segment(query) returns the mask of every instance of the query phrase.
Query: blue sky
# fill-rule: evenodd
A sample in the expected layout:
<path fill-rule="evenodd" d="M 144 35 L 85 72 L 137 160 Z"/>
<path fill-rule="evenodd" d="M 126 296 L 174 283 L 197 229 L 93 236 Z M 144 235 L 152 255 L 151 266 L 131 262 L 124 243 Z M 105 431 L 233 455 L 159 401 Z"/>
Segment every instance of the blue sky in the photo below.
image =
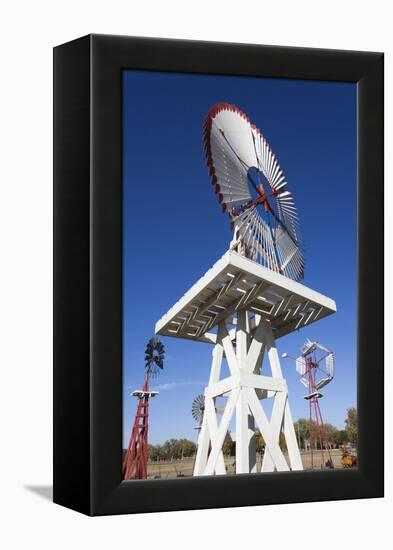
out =
<path fill-rule="evenodd" d="M 235 103 L 259 127 L 277 156 L 296 202 L 306 249 L 306 262 L 304 284 L 334 299 L 337 304 L 337 313 L 306 328 L 278 340 L 278 350 L 296 357 L 305 339 L 318 340 L 336 353 L 336 377 L 325 389 L 321 406 L 324 419 L 342 429 L 347 408 L 356 403 L 356 84 L 309 81 L 134 71 L 123 71 L 123 182 L 124 212 L 123 229 L 124 266 L 123 421 L 124 447 L 128 442 L 137 402 L 129 393 L 142 385 L 144 374 L 144 352 L 147 341 L 154 333 L 155 323 L 211 266 L 227 249 L 231 236 L 229 218 L 222 213 L 207 172 L 202 143 L 202 126 L 208 109 L 217 102 Z M 166 360 L 163 373 L 153 384 L 161 393 L 151 402 L 149 440 L 152 444 L 163 443 L 167 438 L 196 437 L 190 408 L 194 397 L 202 392 L 210 374 L 211 345 L 165 337 Z M 290 403 L 294 419 L 306 415 L 304 388 L 300 383 L 293 362 L 287 359 L 282 362 L 283 373 L 288 382 Z"/>

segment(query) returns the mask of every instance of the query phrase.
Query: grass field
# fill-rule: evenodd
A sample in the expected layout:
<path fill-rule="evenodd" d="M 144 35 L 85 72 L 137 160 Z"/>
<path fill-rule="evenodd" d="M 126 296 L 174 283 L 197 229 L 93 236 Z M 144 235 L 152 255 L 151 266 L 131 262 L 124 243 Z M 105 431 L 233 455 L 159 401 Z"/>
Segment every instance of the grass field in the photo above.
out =
<path fill-rule="evenodd" d="M 192 476 L 194 462 L 194 458 L 185 458 L 182 460 L 173 461 L 151 462 L 148 463 L 148 478 L 158 478 L 167 479 L 179 477 L 188 477 Z M 342 453 L 340 449 L 331 450 L 331 455 L 333 462 L 335 468 L 342 468 L 341 457 Z M 311 451 L 301 451 L 301 454 L 304 470 L 311 470 Z M 228 474 L 235 474 L 234 461 L 235 463 L 235 457 L 225 457 L 225 462 Z M 322 461 L 320 451 L 314 451 L 314 469 L 319 469 Z M 257 470 L 259 473 L 261 466 L 261 456 L 257 455 Z M 325 461 L 327 460 L 327 456 L 325 452 Z"/>

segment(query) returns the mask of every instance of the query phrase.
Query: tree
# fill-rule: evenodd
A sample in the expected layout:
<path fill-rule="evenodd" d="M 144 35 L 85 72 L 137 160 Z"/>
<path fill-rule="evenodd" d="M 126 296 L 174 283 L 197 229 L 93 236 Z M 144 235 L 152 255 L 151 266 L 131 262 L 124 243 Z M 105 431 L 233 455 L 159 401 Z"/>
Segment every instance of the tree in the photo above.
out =
<path fill-rule="evenodd" d="M 256 451 L 258 452 L 262 452 L 265 448 L 265 441 L 262 435 L 259 430 L 255 430 L 255 437 Z M 283 432 L 280 432 L 279 439 L 279 444 L 282 450 L 286 450 L 287 448 L 285 438 Z"/>
<path fill-rule="evenodd" d="M 309 420 L 308 420 L 304 418 L 300 418 L 294 423 L 294 427 L 299 446 L 301 448 L 305 448 L 306 446 L 306 440 L 310 440 L 310 427 Z"/>
<path fill-rule="evenodd" d="M 166 460 L 170 460 L 174 458 L 175 458 L 175 448 L 177 440 L 172 438 L 172 439 L 165 441 L 161 448 L 163 457 Z"/>
<path fill-rule="evenodd" d="M 328 444 L 331 446 L 334 446 L 336 437 L 338 431 L 336 427 L 331 424 L 327 423 L 325 424 L 324 425 L 324 434 Z"/>
<path fill-rule="evenodd" d="M 261 452 L 263 451 L 265 447 L 265 443 L 264 439 L 259 430 L 257 430 L 256 429 L 255 434 L 256 452 Z"/>
<path fill-rule="evenodd" d="M 232 441 L 232 439 L 229 433 L 230 432 L 227 432 L 223 445 L 222 450 L 224 455 L 227 456 L 235 456 L 235 449 L 236 445 L 234 441 Z"/>
<path fill-rule="evenodd" d="M 286 441 L 284 433 L 281 430 L 279 437 L 279 445 L 282 451 L 286 451 L 287 449 Z"/>
<path fill-rule="evenodd" d="M 301 448 L 305 449 L 306 445 L 306 441 L 310 441 L 311 436 L 310 431 L 310 424 L 309 419 L 301 418 L 294 422 L 294 427 L 299 446 Z M 339 431 L 336 427 L 329 423 L 325 423 L 323 431 L 326 439 L 329 444 L 333 446 L 337 445 L 339 440 Z M 311 425 L 313 429 L 315 440 L 314 444 L 318 447 L 321 446 L 317 436 L 316 422 L 313 420 Z"/>
<path fill-rule="evenodd" d="M 334 438 L 335 447 L 336 446 L 344 445 L 348 443 L 348 438 L 346 430 L 337 430 L 337 431 Z"/>
<path fill-rule="evenodd" d="M 175 439 L 166 440 L 163 445 L 149 445 L 149 459 L 155 461 L 160 460 L 165 460 L 180 459 L 184 457 L 190 457 L 194 455 L 196 451 L 196 444 L 192 441 L 184 438 L 179 440 Z"/>
<path fill-rule="evenodd" d="M 175 454 L 176 458 L 190 457 L 194 455 L 196 451 L 196 445 L 193 441 L 185 439 L 178 440 L 176 445 L 175 448 Z"/>
<path fill-rule="evenodd" d="M 349 442 L 356 445 L 357 443 L 357 410 L 354 406 L 347 409 L 347 418 L 345 419 L 345 423 L 346 431 Z"/>
<path fill-rule="evenodd" d="M 161 454 L 161 446 L 159 445 L 149 445 L 148 448 L 148 457 L 150 460 L 157 461 L 162 457 Z"/>

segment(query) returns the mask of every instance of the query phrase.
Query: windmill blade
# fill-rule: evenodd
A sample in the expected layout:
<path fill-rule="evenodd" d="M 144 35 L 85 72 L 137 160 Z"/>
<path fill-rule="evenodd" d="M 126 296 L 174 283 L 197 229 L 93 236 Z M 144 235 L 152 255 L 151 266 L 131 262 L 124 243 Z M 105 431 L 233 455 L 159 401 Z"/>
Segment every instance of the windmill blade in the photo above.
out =
<path fill-rule="evenodd" d="M 324 346 L 318 342 L 314 342 L 315 346 L 324 351 L 328 353 L 332 353 L 330 349 Z"/>
<path fill-rule="evenodd" d="M 329 376 L 329 377 L 333 378 L 334 376 L 334 355 L 332 351 L 330 349 L 323 345 L 318 342 L 315 342 L 314 345 L 318 348 L 323 351 L 327 354 L 325 360 L 326 371 Z"/>
<path fill-rule="evenodd" d="M 309 385 L 308 382 L 307 378 L 303 377 L 302 378 L 301 376 L 300 381 L 307 389 Z"/>
<path fill-rule="evenodd" d="M 296 359 L 296 371 L 301 375 L 300 382 L 307 386 L 310 384 L 315 387 L 315 390 L 319 390 L 324 387 L 332 381 L 334 376 L 334 355 L 332 351 L 318 342 L 312 341 L 308 339 L 301 348 L 302 355 Z M 322 362 L 326 364 L 326 369 L 321 367 Z M 320 351 L 324 352 L 322 357 Z"/>
<path fill-rule="evenodd" d="M 331 352 L 327 355 L 326 360 L 326 369 L 330 377 L 333 378 L 334 376 L 334 354 Z"/>
<path fill-rule="evenodd" d="M 303 376 L 305 374 L 306 370 L 306 363 L 304 358 L 302 357 L 304 356 L 299 356 L 296 360 L 296 370 L 299 374 Z"/>

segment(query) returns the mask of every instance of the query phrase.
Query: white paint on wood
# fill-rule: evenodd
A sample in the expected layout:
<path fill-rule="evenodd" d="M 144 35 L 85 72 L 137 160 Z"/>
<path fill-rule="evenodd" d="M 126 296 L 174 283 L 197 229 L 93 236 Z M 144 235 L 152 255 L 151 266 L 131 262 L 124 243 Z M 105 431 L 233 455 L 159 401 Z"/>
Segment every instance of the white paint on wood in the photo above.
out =
<path fill-rule="evenodd" d="M 212 364 L 208 386 L 205 390 L 205 412 L 198 440 L 198 446 L 194 475 L 226 474 L 222 448 L 233 415 L 236 414 L 236 472 L 256 472 L 255 436 L 255 425 L 259 428 L 266 443 L 265 456 L 262 467 L 263 471 L 302 469 L 302 463 L 295 435 L 288 399 L 288 388 L 282 374 L 276 342 L 278 338 L 335 312 L 337 307 L 333 300 L 285 276 L 264 267 L 240 254 L 230 250 L 212 266 L 156 324 L 156 333 L 179 338 L 185 338 L 213 344 Z M 263 399 L 274 398 L 272 417 L 269 422 L 262 405 Z M 228 399 L 221 418 L 214 401 L 221 396 Z M 279 445 L 280 433 L 284 433 L 289 459 L 288 463 Z M 225 357 L 231 375 L 221 380 L 222 362 Z M 263 357 L 266 352 L 271 372 L 261 372 Z"/>
<path fill-rule="evenodd" d="M 269 453 L 273 462 L 273 463 L 278 471 L 288 471 L 289 467 L 272 431 L 272 428 L 262 407 L 260 402 L 257 397 L 254 389 L 250 388 L 245 389 L 248 398 L 248 402 L 256 422 L 265 441 L 266 446 L 264 451 Z"/>
<path fill-rule="evenodd" d="M 212 357 L 212 367 L 209 383 L 205 390 L 205 411 L 194 471 L 194 475 L 210 475 L 226 473 L 222 448 L 233 414 L 235 414 L 236 473 L 256 473 L 256 460 L 255 427 L 259 429 L 266 443 L 264 458 L 262 464 L 262 472 L 303 468 L 288 404 L 288 390 L 286 382 L 282 375 L 279 358 L 270 322 L 258 315 L 251 322 L 247 311 L 239 312 L 235 328 L 236 350 L 224 323 L 220 324 Z M 261 399 L 273 396 L 274 400 L 271 420 L 269 421 L 262 407 Z M 260 374 L 260 364 L 264 349 L 267 349 L 271 373 Z M 227 401 L 220 423 L 215 401 L 218 396 L 227 397 Z M 225 353 L 231 375 L 220 380 L 221 364 Z M 279 438 L 283 431 L 285 437 L 289 456 L 288 464 L 279 445 Z"/>
<path fill-rule="evenodd" d="M 215 408 L 215 403 L 213 398 L 205 397 L 205 406 L 204 421 L 206 416 L 206 422 L 208 429 L 211 442 L 217 442 L 218 438 L 218 430 L 216 413 Z M 226 472 L 223 454 L 221 449 L 222 445 L 217 451 L 212 469 L 210 474 L 216 473 L 221 475 L 226 473 Z M 206 465 L 206 461 L 202 467 L 201 475 L 205 473 Z M 207 454 L 206 459 L 207 461 Z"/>
<path fill-rule="evenodd" d="M 245 309 L 263 314 L 266 318 L 270 318 L 276 331 L 275 338 L 279 337 L 336 311 L 335 301 L 291 279 L 264 267 L 251 260 L 229 250 L 213 267 L 190 288 L 184 295 L 156 324 L 155 331 L 159 334 L 208 342 L 213 340 L 212 336 L 204 336 L 210 329 L 236 312 Z"/>
<path fill-rule="evenodd" d="M 225 352 L 225 356 L 227 360 L 228 366 L 231 373 L 233 376 L 239 372 L 238 361 L 230 336 L 226 327 L 222 327 L 222 336 L 221 341 Z"/>
<path fill-rule="evenodd" d="M 216 465 L 219 458 L 222 454 L 222 448 L 236 404 L 239 396 L 240 390 L 239 389 L 232 391 L 229 397 L 223 414 L 219 428 L 213 429 L 211 441 L 212 445 L 211 451 L 203 475 L 212 475 L 216 470 Z M 213 417 L 216 418 L 214 408 L 209 405 L 209 416 L 212 426 L 214 426 Z M 211 403 L 213 399 L 208 399 L 209 403 Z M 217 473 L 221 473 L 219 470 Z"/>
<path fill-rule="evenodd" d="M 218 329 L 216 345 L 214 347 L 212 353 L 212 365 L 209 382 L 209 386 L 214 384 L 218 382 L 220 378 L 221 367 L 222 363 L 223 353 L 223 346 L 222 341 L 223 329 L 225 329 L 225 325 L 221 324 Z"/>
<path fill-rule="evenodd" d="M 236 473 L 250 473 L 249 454 L 249 431 L 248 414 L 249 410 L 247 397 L 244 391 L 239 392 L 236 408 Z"/>

